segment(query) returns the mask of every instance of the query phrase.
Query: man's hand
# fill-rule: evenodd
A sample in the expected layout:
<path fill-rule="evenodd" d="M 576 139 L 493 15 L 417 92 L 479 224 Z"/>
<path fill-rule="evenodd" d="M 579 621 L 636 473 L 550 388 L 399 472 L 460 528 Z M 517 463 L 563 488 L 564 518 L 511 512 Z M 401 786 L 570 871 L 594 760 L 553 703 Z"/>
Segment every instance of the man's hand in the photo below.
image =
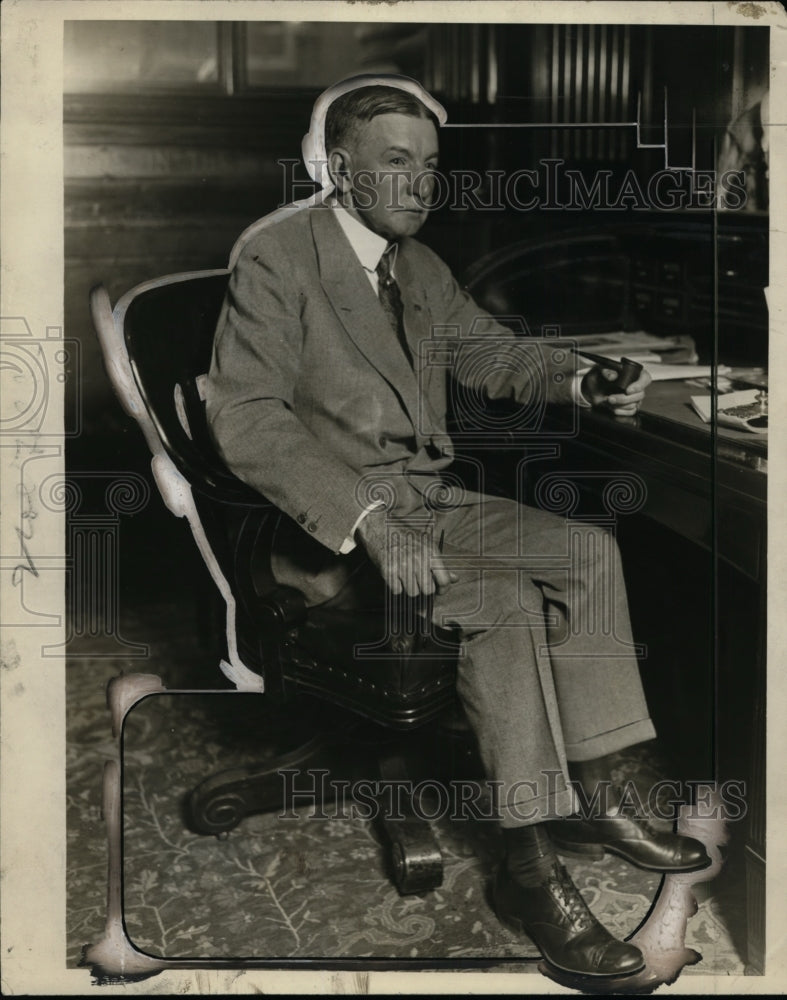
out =
<path fill-rule="evenodd" d="M 627 417 L 635 415 L 645 395 L 645 390 L 652 380 L 650 374 L 644 368 L 637 381 L 630 384 L 623 392 L 610 394 L 610 383 L 617 379 L 617 372 L 602 366 L 594 366 L 582 378 L 581 391 L 586 400 L 593 406 L 604 407 L 610 410 L 617 417 Z"/>
<path fill-rule="evenodd" d="M 410 597 L 426 596 L 442 590 L 458 580 L 457 575 L 445 568 L 441 557 L 429 535 L 423 529 L 410 527 L 405 521 L 390 517 L 386 511 L 378 510 L 368 513 L 357 529 L 357 533 L 369 557 L 381 574 L 385 582 L 394 594 L 406 593 Z"/>

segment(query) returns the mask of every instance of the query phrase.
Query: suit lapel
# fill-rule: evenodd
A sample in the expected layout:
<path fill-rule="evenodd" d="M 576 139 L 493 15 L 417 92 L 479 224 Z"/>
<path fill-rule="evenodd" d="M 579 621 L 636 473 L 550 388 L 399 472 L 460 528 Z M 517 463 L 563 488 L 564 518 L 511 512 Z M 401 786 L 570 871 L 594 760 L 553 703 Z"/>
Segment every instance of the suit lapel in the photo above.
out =
<path fill-rule="evenodd" d="M 382 307 L 348 240 L 333 216 L 333 210 L 328 206 L 311 209 L 311 220 L 322 286 L 347 334 L 368 361 L 388 382 L 398 395 L 415 428 L 419 426 L 418 388 L 415 374 L 390 328 Z M 417 317 L 425 314 L 425 305 L 418 291 L 400 286 L 403 296 L 405 332 L 415 358 L 418 350 L 417 342 L 423 335 Z M 399 261 L 395 268 L 399 276 Z"/>

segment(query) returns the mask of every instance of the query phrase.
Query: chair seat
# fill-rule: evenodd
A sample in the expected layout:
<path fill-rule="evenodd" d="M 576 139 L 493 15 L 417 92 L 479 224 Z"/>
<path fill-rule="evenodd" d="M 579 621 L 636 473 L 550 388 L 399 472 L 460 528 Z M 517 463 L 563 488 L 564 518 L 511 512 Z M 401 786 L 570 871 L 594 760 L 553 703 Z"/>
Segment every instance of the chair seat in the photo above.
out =
<path fill-rule="evenodd" d="M 457 652 L 456 634 L 451 630 L 432 626 L 428 629 L 384 633 L 385 617 L 378 613 L 313 608 L 310 612 L 307 621 L 286 635 L 281 648 L 283 675 L 300 688 L 341 705 L 384 725 L 406 728 L 421 725 L 442 713 L 455 699 Z"/>

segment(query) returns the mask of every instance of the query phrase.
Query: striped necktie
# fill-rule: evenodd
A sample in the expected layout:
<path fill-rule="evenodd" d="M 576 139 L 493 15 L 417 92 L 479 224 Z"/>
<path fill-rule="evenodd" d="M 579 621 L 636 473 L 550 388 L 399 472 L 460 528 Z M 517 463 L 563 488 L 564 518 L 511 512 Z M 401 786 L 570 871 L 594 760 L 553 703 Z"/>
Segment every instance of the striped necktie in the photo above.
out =
<path fill-rule="evenodd" d="M 391 326 L 404 351 L 410 365 L 412 366 L 412 357 L 405 336 L 403 318 L 403 306 L 399 287 L 391 272 L 392 262 L 396 247 L 396 243 L 390 243 L 381 257 L 376 269 L 378 280 L 378 293 L 380 302 Z"/>

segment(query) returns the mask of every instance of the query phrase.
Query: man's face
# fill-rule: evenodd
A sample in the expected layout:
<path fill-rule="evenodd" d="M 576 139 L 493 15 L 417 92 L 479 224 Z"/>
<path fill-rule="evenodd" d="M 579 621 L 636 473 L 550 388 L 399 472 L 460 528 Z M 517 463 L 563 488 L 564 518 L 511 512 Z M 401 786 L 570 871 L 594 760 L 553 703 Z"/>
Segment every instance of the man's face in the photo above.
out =
<path fill-rule="evenodd" d="M 358 218 L 370 229 L 389 240 L 415 234 L 425 221 L 434 183 L 430 176 L 437 166 L 438 145 L 437 132 L 431 121 L 395 113 L 378 116 L 363 124 L 346 147 L 346 163 L 352 183 L 352 205 Z"/>

